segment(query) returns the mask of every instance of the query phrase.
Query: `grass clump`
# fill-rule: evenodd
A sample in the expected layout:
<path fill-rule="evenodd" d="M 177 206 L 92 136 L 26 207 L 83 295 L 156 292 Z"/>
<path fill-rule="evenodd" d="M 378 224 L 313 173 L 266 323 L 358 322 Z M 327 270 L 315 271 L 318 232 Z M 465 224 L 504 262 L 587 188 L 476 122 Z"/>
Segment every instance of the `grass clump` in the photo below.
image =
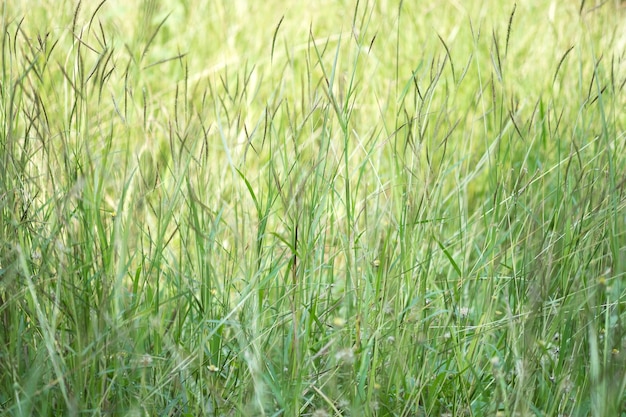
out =
<path fill-rule="evenodd" d="M 626 257 L 625 136 L 626 38 L 621 30 L 626 16 L 618 3 L 503 5 L 497 2 L 390 4 L 383 2 L 324 3 L 308 6 L 236 1 L 208 6 L 202 2 L 102 2 L 60 6 L 41 1 L 27 7 L 18 3 L 2 5 L 2 71 L 0 87 L 0 410 L 3 415 L 179 415 L 626 416 L 625 261 Z"/>

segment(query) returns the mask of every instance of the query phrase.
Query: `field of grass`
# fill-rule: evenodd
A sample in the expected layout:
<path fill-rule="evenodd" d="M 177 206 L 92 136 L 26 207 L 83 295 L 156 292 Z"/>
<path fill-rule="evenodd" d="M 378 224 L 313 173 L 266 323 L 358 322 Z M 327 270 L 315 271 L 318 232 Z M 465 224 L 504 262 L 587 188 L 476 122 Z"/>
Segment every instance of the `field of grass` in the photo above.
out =
<path fill-rule="evenodd" d="M 467 1 L 209 1 L 14 1 L 1 3 L 0 146 L 0 416 L 53 416 L 626 416 L 626 9 L 621 2 L 536 0 L 531 2 Z"/>

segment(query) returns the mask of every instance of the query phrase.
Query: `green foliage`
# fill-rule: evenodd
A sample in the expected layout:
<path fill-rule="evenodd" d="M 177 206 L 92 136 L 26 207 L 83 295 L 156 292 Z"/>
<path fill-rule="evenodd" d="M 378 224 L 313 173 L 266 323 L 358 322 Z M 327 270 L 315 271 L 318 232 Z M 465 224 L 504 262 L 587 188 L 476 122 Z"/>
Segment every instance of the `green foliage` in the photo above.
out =
<path fill-rule="evenodd" d="M 617 2 L 538 2 L 513 6 L 496 2 L 318 2 L 314 4 L 232 1 L 62 3 L 43 1 L 2 3 L 0 106 L 0 415 L 37 415 L 534 416 L 626 416 L 626 169 L 626 64 L 625 9 Z"/>

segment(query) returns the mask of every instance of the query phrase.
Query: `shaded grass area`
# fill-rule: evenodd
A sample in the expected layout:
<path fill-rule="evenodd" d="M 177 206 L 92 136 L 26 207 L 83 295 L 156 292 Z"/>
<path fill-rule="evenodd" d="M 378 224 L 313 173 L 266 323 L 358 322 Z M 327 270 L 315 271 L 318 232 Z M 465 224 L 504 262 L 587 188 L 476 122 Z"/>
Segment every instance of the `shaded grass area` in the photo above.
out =
<path fill-rule="evenodd" d="M 31 7 L 3 4 L 0 165 L 0 411 L 8 415 L 180 415 L 616 416 L 626 414 L 625 263 L 626 37 L 621 29 L 626 18 L 618 3 L 505 5 L 495 2 L 468 4 L 358 2 L 309 6 L 234 2 L 162 5 L 154 1 L 59 6 L 42 1 Z"/>

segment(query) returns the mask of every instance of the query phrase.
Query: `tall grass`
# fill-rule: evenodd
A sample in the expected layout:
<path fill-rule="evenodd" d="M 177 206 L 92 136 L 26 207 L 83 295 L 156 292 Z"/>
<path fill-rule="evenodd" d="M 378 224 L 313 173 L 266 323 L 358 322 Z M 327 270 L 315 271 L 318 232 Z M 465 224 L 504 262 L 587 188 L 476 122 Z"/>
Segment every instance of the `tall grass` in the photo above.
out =
<path fill-rule="evenodd" d="M 317 2 L 308 6 L 278 2 L 146 2 L 4 3 L 2 7 L 0 221 L 0 412 L 4 415 L 196 415 L 598 416 L 626 416 L 626 283 L 626 169 L 626 60 L 625 11 L 618 2 L 503 4 L 496 2 Z"/>

